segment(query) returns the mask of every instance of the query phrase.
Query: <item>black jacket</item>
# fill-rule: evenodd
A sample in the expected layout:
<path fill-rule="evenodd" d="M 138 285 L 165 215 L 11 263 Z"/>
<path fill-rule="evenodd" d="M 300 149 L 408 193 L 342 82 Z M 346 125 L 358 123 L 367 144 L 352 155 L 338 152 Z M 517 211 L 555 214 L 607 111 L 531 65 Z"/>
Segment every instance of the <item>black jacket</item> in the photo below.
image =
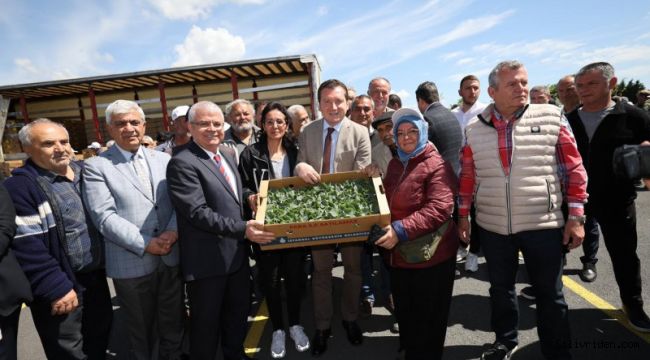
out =
<path fill-rule="evenodd" d="M 23 271 L 10 248 L 10 246 L 15 234 L 16 224 L 16 217 L 14 207 L 12 201 L 4 185 L 0 185 L 0 317 L 7 316 L 17 309 L 24 302 L 31 302 L 32 296 L 30 284 Z"/>
<path fill-rule="evenodd" d="M 247 200 L 250 195 L 257 194 L 262 180 L 268 180 L 277 178 L 270 163 L 269 155 L 266 137 L 262 136 L 259 142 L 246 147 L 241 154 L 238 168 L 242 179 L 243 197 L 245 204 L 248 204 Z M 297 158 L 298 150 L 296 144 L 285 137 L 282 142 L 282 144 L 289 158 L 290 176 L 293 176 Z M 246 206 L 246 215 L 249 220 L 252 216 L 251 209 Z"/>
<path fill-rule="evenodd" d="M 627 205 L 637 197 L 633 181 L 616 177 L 613 172 L 612 162 L 614 150 L 618 147 L 628 144 L 636 145 L 646 140 L 650 140 L 650 116 L 644 111 L 624 102 L 618 102 L 613 109 L 602 121 L 597 128 L 590 142 L 583 124 L 581 120 L 577 109 L 566 115 L 572 129 L 577 142 L 577 146 L 588 174 L 588 183 L 589 203 L 596 205 Z"/>

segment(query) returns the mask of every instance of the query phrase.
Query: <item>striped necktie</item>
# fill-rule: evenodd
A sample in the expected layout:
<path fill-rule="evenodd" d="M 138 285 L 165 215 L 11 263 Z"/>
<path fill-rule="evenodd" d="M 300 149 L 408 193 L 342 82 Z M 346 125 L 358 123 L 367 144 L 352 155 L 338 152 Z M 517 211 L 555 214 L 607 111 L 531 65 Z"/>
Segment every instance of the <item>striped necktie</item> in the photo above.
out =
<path fill-rule="evenodd" d="M 223 165 L 221 157 L 218 153 L 213 157 L 216 162 L 217 167 L 219 171 L 224 177 L 230 186 L 233 193 L 237 194 L 232 180 L 226 171 L 224 164 Z"/>

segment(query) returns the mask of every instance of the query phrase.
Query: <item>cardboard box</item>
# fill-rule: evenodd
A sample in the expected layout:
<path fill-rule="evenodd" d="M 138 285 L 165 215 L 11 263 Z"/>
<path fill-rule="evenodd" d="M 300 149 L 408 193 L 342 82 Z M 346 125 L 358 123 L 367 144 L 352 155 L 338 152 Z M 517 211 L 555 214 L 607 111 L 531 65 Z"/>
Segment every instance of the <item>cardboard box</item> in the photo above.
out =
<path fill-rule="evenodd" d="M 265 224 L 265 230 L 275 233 L 277 237 L 274 241 L 266 245 L 261 245 L 262 250 L 269 250 L 285 248 L 311 246 L 338 243 L 361 241 L 367 240 L 371 226 L 377 224 L 383 227 L 390 223 L 390 213 L 381 178 L 377 177 L 372 179 L 379 209 L 379 213 L 361 217 L 312 221 L 300 223 L 278 224 Z M 274 180 L 263 180 L 260 186 L 258 209 L 256 215 L 256 220 L 264 223 L 269 189 L 292 187 L 297 188 L 310 186 L 297 176 Z M 321 183 L 338 183 L 346 180 L 368 178 L 365 174 L 358 172 L 342 172 L 344 173 L 326 174 L 321 175 Z"/>

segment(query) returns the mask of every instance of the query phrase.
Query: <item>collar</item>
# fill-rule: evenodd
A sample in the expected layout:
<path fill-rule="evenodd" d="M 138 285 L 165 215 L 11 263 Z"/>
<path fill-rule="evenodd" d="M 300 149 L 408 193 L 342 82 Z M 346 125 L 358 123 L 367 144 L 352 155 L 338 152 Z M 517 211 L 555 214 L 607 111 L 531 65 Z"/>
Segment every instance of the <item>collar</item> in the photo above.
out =
<path fill-rule="evenodd" d="M 335 130 L 335 132 L 340 132 L 341 127 L 346 118 L 345 118 L 338 123 L 334 126 L 330 126 L 328 122 L 323 118 L 323 130 L 326 134 L 326 132 L 329 127 L 333 127 Z"/>
<path fill-rule="evenodd" d="M 524 113 L 528 107 L 530 105 L 528 104 L 525 105 L 514 112 L 511 118 L 504 118 L 504 116 L 500 113 L 496 107 L 497 106 L 494 106 L 492 111 L 493 119 L 497 120 L 498 121 L 515 121 L 519 119 Z"/>
<path fill-rule="evenodd" d="M 223 157 L 223 155 L 221 154 L 219 149 L 218 148 L 216 153 L 208 150 L 204 148 L 197 143 L 195 143 L 198 147 L 206 153 L 211 160 L 214 160 L 215 155 L 219 155 L 222 159 Z"/>
<path fill-rule="evenodd" d="M 67 181 L 70 182 L 70 180 L 65 176 L 54 172 L 49 170 L 44 169 L 35 164 L 33 164 L 39 176 L 45 178 L 48 182 L 53 183 L 59 180 Z M 81 167 L 75 161 L 71 161 L 69 165 L 72 168 L 74 175 L 72 182 L 77 183 L 80 179 Z"/>
<path fill-rule="evenodd" d="M 135 153 L 136 157 L 142 157 L 144 156 L 142 148 L 142 146 L 139 146 L 137 151 L 134 153 L 130 151 L 125 150 L 121 148 L 117 143 L 114 145 L 124 157 L 126 160 L 130 161 Z"/>

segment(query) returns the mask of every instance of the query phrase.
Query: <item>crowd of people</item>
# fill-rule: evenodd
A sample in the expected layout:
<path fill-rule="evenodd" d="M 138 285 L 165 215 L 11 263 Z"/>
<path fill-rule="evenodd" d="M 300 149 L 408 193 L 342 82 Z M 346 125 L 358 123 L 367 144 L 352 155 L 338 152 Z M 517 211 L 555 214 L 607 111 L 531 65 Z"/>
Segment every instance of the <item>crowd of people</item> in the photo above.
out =
<path fill-rule="evenodd" d="M 225 360 L 248 358 L 243 348 L 251 305 L 251 258 L 256 259 L 256 279 L 267 301 L 272 329 L 270 353 L 273 358 L 285 358 L 288 336 L 298 352 L 310 351 L 316 357 L 326 353 L 333 330 L 332 259 L 339 250 L 344 270 L 340 308 L 343 330 L 350 345 L 361 346 L 364 336 L 358 318 L 371 316 L 378 297 L 391 310 L 399 337 L 399 350 L 405 359 L 442 359 L 457 262 L 464 257 L 466 271 L 476 272 L 481 251 L 488 267 L 491 326 L 496 341 L 480 355 L 480 359 L 509 359 L 518 347 L 518 309 L 515 286 L 519 257 L 523 256 L 530 286 L 528 292 L 537 305 L 537 327 L 543 356 L 547 359 L 571 359 L 569 314 L 561 279 L 564 253 L 582 245 L 582 281 L 595 281 L 599 227 L 612 263 L 624 311 L 632 328 L 650 333 L 650 320 L 643 309 L 635 214 L 636 180 L 616 176 L 612 167 L 613 152 L 622 145 L 650 145 L 650 114 L 640 106 L 611 98 L 617 82 L 613 66 L 604 62 L 589 64 L 558 81 L 558 106 L 545 85 L 529 88 L 527 67 L 515 60 L 498 63 L 488 75 L 489 105 L 478 101 L 482 89 L 478 77 L 468 74 L 459 83 L 460 104 L 451 111 L 441 104 L 435 83 L 426 80 L 414 90 L 418 110 L 404 108 L 385 77 L 371 79 L 366 94 L 355 95 L 343 82 L 332 78 L 319 85 L 317 99 L 322 118 L 312 121 L 304 106 L 269 102 L 257 109 L 249 100 L 237 99 L 222 107 L 204 100 L 172 110 L 172 136 L 158 145 L 146 135 L 146 115 L 136 102 L 117 99 L 106 108 L 106 127 L 115 144 L 87 161 L 74 161 L 65 126 L 47 119 L 32 120 L 19 131 L 19 139 L 29 158 L 0 187 L 0 359 L 15 360 L 20 304 L 27 303 L 48 359 L 105 359 L 113 315 L 107 277 L 112 279 L 128 332 L 128 359 L 214 359 L 219 348 Z M 255 217 L 260 181 L 295 176 L 310 184 L 320 183 L 322 174 L 359 170 L 383 180 L 392 221 L 374 241 L 262 251 L 260 246 L 275 239 Z M 307 257 L 312 261 L 311 280 L 314 323 L 311 339 L 301 321 L 302 292 L 305 286 L 304 264 Z M 371 277 L 375 265 L 381 275 L 379 290 Z M 381 261 L 374 263 L 373 253 L 379 252 Z"/>

